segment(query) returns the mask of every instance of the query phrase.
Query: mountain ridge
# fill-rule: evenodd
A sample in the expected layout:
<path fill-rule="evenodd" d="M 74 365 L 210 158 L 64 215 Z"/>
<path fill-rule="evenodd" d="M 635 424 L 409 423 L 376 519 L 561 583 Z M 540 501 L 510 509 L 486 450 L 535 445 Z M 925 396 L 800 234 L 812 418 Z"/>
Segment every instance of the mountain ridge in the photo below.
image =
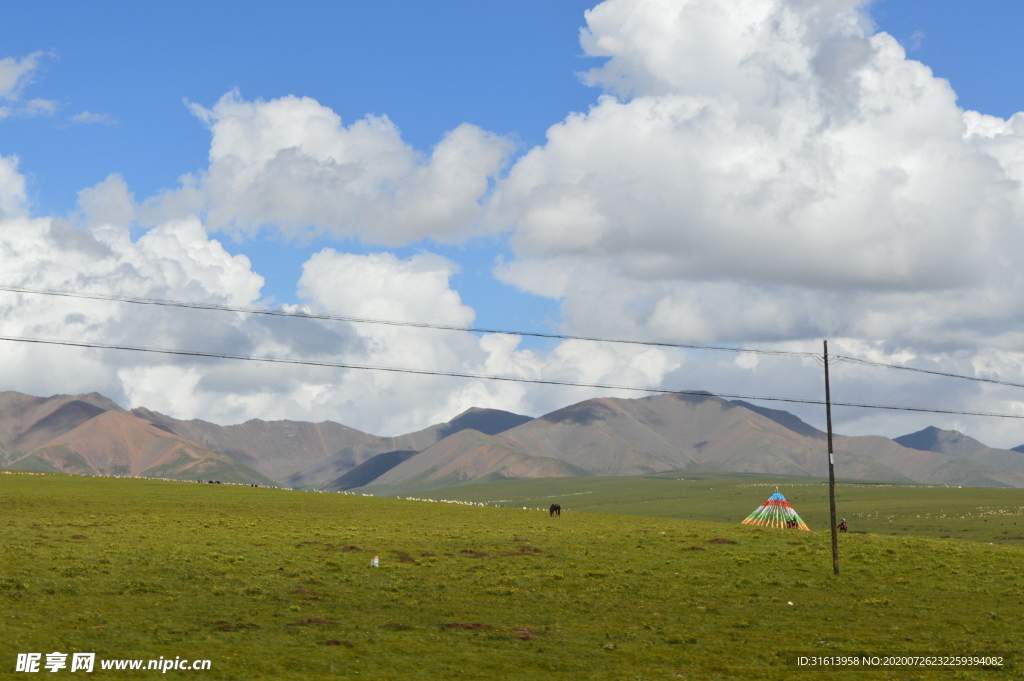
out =
<path fill-rule="evenodd" d="M 750 409 L 746 403 L 700 394 L 672 394 L 634 399 L 597 398 L 571 405 L 542 416 L 479 443 L 475 454 L 464 442 L 444 439 L 422 453 L 409 457 L 361 490 L 410 490 L 440 481 L 425 469 L 444 471 L 452 482 L 467 482 L 484 479 L 492 472 L 478 464 L 494 458 L 494 451 L 516 452 L 561 461 L 590 475 L 635 475 L 692 469 L 778 474 L 825 476 L 829 470 L 821 433 L 793 415 L 776 410 Z M 908 448 L 882 436 L 834 436 L 836 471 L 841 477 L 905 483 L 958 484 L 1024 487 L 1024 471 L 985 460 L 972 460 L 943 453 Z M 430 468 L 417 458 L 428 451 L 432 456 Z"/>
<path fill-rule="evenodd" d="M 141 407 L 126 411 L 98 393 L 37 397 L 9 391 L 0 394 L 0 467 L 104 475 L 127 475 L 189 479 L 209 478 L 310 489 L 410 490 L 499 478 L 580 475 L 640 475 L 677 470 L 713 470 L 825 477 L 828 469 L 822 432 L 788 412 L 723 399 L 707 393 L 669 394 L 633 399 L 595 397 L 534 418 L 500 410 L 471 408 L 445 422 L 403 435 L 380 437 L 332 421 L 252 420 L 226 427 L 197 419 L 181 420 Z M 1024 487 L 1024 452 L 991 448 L 958 432 L 929 428 L 897 438 L 834 435 L 836 470 L 841 477 L 894 482 Z"/>

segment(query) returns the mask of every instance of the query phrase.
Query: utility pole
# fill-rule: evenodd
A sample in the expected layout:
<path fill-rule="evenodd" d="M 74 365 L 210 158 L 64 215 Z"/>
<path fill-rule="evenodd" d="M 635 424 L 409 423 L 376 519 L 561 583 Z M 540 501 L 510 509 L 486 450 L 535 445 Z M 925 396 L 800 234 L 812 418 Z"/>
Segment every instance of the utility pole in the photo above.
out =
<path fill-rule="evenodd" d="M 824 347 L 825 402 L 826 406 L 827 437 L 829 464 L 829 492 L 831 527 L 831 541 L 832 547 L 833 569 L 835 576 L 840 574 L 839 565 L 835 497 L 835 483 L 832 426 L 831 413 L 827 340 L 824 340 Z"/>

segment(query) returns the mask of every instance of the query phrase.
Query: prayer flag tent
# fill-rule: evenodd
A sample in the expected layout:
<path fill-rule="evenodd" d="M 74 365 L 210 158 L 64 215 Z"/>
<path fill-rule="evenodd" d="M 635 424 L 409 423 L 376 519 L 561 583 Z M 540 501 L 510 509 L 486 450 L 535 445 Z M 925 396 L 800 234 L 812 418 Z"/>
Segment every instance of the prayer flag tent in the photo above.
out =
<path fill-rule="evenodd" d="M 775 492 L 767 500 L 745 519 L 741 523 L 746 524 L 783 528 L 789 527 L 788 522 L 795 521 L 795 528 L 802 530 L 810 530 L 808 527 L 781 493 Z"/>

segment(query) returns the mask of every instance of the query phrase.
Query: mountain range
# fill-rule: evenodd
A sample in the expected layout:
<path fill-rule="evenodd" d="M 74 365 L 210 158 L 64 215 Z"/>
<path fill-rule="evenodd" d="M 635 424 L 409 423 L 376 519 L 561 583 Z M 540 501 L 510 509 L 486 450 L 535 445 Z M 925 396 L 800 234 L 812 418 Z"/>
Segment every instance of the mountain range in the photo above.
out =
<path fill-rule="evenodd" d="M 501 410 L 472 408 L 447 422 L 397 437 L 379 437 L 335 422 L 265 421 L 256 419 L 227 427 L 200 420 L 179 420 L 141 407 L 128 411 L 98 393 L 36 397 L 14 392 L 0 393 L 0 468 L 85 474 L 225 481 L 336 491 L 355 489 L 381 494 L 395 494 L 469 482 L 513 478 L 604 475 L 629 476 L 676 470 L 727 471 L 814 476 L 827 476 L 825 434 L 790 413 L 704 394 L 673 394 L 635 399 L 601 398 L 587 400 L 533 419 Z M 843 478 L 906 483 L 983 486 L 1024 487 L 1024 445 L 1014 450 L 993 449 L 957 431 L 927 429 L 893 439 L 877 436 L 834 436 L 836 476 Z"/>

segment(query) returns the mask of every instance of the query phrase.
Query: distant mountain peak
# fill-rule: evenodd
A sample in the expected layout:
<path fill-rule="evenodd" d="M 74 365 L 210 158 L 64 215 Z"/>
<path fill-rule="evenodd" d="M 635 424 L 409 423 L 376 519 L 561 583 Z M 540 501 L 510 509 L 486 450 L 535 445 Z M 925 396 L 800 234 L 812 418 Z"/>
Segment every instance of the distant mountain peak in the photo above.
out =
<path fill-rule="evenodd" d="M 465 429 L 473 429 L 489 435 L 495 435 L 533 420 L 533 418 L 498 409 L 471 407 L 446 423 L 441 425 L 440 439 Z"/>
<path fill-rule="evenodd" d="M 929 451 L 956 456 L 971 456 L 983 450 L 988 449 L 988 446 L 956 430 L 944 430 L 933 426 L 929 426 L 919 431 L 894 438 L 894 441 L 908 448 L 924 451 Z"/>

